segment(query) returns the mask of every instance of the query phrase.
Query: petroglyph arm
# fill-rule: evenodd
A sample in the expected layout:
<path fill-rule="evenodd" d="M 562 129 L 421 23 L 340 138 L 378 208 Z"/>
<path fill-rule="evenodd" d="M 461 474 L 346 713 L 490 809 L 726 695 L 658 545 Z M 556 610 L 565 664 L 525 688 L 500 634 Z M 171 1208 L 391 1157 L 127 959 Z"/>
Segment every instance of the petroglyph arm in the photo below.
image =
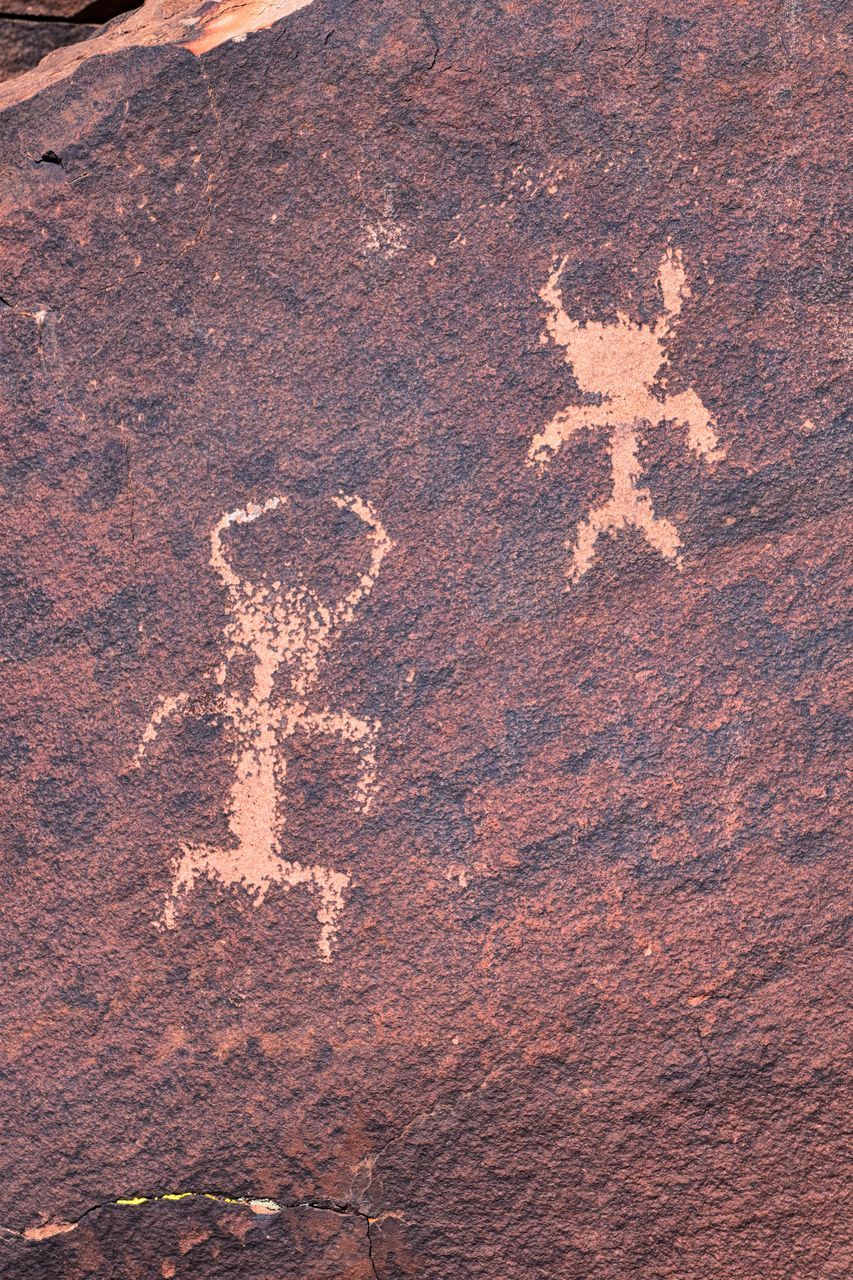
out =
<path fill-rule="evenodd" d="M 726 455 L 720 446 L 714 428 L 713 419 L 696 393 L 692 389 L 679 394 L 667 396 L 664 402 L 664 419 L 672 419 L 686 428 L 688 446 L 699 458 L 703 457 L 710 462 L 718 461 Z"/>
<path fill-rule="evenodd" d="M 394 545 L 370 503 L 355 495 L 341 494 L 331 497 L 338 509 L 350 511 L 367 526 L 371 549 L 369 566 L 359 579 L 355 587 L 330 610 L 334 624 L 339 625 L 350 621 L 358 603 L 370 593 L 378 577 L 382 562 Z"/>
<path fill-rule="evenodd" d="M 656 327 L 658 333 L 665 332 L 669 326 L 668 321 L 680 314 L 684 300 L 690 296 L 690 290 L 687 284 L 681 251 L 669 246 L 665 252 L 660 264 L 657 283 L 662 293 L 664 312 Z"/>
<path fill-rule="evenodd" d="M 563 442 L 578 431 L 595 429 L 606 425 L 601 408 L 597 406 L 580 405 L 567 407 L 556 414 L 540 433 L 534 436 L 529 448 L 527 457 L 528 465 L 543 465 L 559 452 Z"/>
<path fill-rule="evenodd" d="M 376 749 L 378 734 L 381 727 L 379 721 L 360 718 L 346 711 L 335 711 L 325 708 L 316 712 L 303 710 L 294 724 L 294 729 L 301 729 L 307 733 L 316 733 L 337 737 L 352 746 L 359 760 L 359 775 L 356 785 L 356 800 L 362 811 L 367 812 L 376 789 Z"/>
<path fill-rule="evenodd" d="M 545 304 L 548 312 L 546 319 L 546 328 L 553 342 L 557 345 L 568 346 L 572 335 L 580 326 L 565 311 L 562 300 L 562 293 L 558 286 L 558 282 L 566 264 L 567 256 L 563 256 L 540 291 L 540 297 Z"/>
<path fill-rule="evenodd" d="M 190 697 L 189 693 L 181 692 L 176 695 L 161 696 L 155 703 L 154 708 L 141 736 L 132 761 L 132 767 L 139 768 L 148 748 L 158 737 L 161 724 L 176 716 L 184 718 L 208 714 L 222 709 L 222 700 L 219 694 L 203 695 L 196 699 Z M 209 673 L 205 673 L 205 679 L 209 679 Z"/>
<path fill-rule="evenodd" d="M 227 557 L 222 542 L 222 534 L 233 525 L 252 523 L 262 515 L 277 508 L 288 499 L 280 496 L 269 497 L 263 504 L 248 503 L 246 507 L 236 509 L 223 515 L 213 528 L 210 535 L 211 549 L 210 564 L 230 591 L 234 591 L 245 585 L 233 570 Z"/>
<path fill-rule="evenodd" d="M 189 695 L 185 691 L 173 696 L 161 696 L 157 701 L 142 734 L 132 761 L 132 767 L 139 768 L 149 745 L 157 738 L 161 723 L 176 715 L 185 715 L 189 702 Z"/>

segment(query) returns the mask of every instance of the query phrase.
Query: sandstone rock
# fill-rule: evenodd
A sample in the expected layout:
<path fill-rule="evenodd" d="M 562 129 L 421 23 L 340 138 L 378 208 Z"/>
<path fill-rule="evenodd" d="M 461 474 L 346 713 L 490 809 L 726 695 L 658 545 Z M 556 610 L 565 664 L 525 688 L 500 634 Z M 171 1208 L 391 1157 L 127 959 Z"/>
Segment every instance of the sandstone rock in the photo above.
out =
<path fill-rule="evenodd" d="M 235 1276 L 290 1280 L 837 1280 L 849 1273 L 845 928 L 850 894 L 844 834 L 847 435 L 845 414 L 841 4 L 506 2 L 204 4 L 157 0 L 0 88 L 0 395 L 2 399 L 3 917 L 1 1275 L 12 1280 Z"/>
<path fill-rule="evenodd" d="M 20 15 L 29 15 L 34 17 L 57 18 L 73 18 L 83 10 L 90 7 L 88 0 L 12 0 L 7 11 Z"/>
<path fill-rule="evenodd" d="M 0 18 L 0 81 L 10 78 L 33 67 L 48 53 L 58 48 L 84 39 L 95 31 L 96 27 L 90 24 L 78 24 L 44 21 L 35 22 Z"/>

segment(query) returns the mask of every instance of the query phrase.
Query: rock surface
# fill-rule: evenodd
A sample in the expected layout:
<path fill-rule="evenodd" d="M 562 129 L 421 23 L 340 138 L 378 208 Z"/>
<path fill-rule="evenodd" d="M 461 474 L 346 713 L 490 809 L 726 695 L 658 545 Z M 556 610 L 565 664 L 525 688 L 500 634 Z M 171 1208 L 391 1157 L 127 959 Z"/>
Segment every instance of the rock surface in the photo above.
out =
<path fill-rule="evenodd" d="M 58 48 L 85 39 L 98 28 L 90 24 L 79 24 L 45 21 L 34 22 L 17 19 L 0 19 L 0 81 L 4 81 L 36 65 L 45 55 Z"/>
<path fill-rule="evenodd" d="M 159 0 L 3 87 L 0 126 L 3 740 L 0 1274 L 12 1280 L 259 1277 L 268 1280 L 834 1280 L 849 1274 L 847 871 L 844 831 L 848 437 L 844 413 L 843 50 L 841 3 L 466 3 L 397 0 L 203 7 Z"/>
<path fill-rule="evenodd" d="M 84 10 L 92 6 L 85 0 L 10 0 L 8 8 L 3 7 L 5 12 L 13 12 L 18 15 L 29 15 L 35 18 L 63 18 L 70 19 L 74 18 Z"/>

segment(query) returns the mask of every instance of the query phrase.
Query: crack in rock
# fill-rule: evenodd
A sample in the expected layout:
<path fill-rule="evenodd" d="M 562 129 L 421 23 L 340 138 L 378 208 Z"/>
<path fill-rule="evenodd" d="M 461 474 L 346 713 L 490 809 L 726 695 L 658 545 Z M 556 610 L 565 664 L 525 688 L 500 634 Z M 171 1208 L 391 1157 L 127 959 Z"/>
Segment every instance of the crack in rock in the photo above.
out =
<path fill-rule="evenodd" d="M 279 1213 L 296 1210 L 310 1210 L 360 1218 L 365 1224 L 367 1239 L 367 1255 L 375 1278 L 379 1280 L 374 1258 L 371 1226 L 377 1219 L 348 1204 L 332 1200 L 300 1200 L 280 1203 L 270 1198 L 246 1196 L 230 1196 L 203 1191 L 179 1191 L 122 1198 L 101 1202 L 86 1209 L 75 1221 L 49 1221 L 41 1225 L 28 1227 L 20 1231 L 0 1225 L 0 1240 L 22 1240 L 30 1244 L 35 1244 L 75 1230 L 89 1217 L 100 1210 L 112 1208 L 133 1209 L 145 1206 L 194 1200 L 202 1200 L 249 1209 L 253 1213 L 260 1216 L 272 1216 Z"/>

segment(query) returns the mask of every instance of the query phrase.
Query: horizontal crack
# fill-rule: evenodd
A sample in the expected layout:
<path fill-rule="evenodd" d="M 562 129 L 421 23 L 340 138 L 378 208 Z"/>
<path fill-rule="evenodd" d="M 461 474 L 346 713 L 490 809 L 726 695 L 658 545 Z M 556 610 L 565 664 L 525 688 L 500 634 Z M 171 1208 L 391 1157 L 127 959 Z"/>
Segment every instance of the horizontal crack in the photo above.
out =
<path fill-rule="evenodd" d="M 372 1252 L 371 1224 L 376 1220 L 363 1211 L 345 1203 L 332 1200 L 305 1200 L 280 1203 L 269 1198 L 245 1196 L 229 1196 L 203 1191 L 178 1191 L 121 1198 L 93 1205 L 72 1222 L 53 1221 L 21 1231 L 0 1227 L 0 1238 L 17 1238 L 33 1244 L 76 1230 L 84 1220 L 100 1210 L 109 1208 L 134 1209 L 149 1205 L 180 1202 L 190 1200 L 205 1200 L 227 1205 L 245 1208 L 260 1216 L 269 1216 L 292 1210 L 309 1210 L 359 1218 L 366 1224 L 368 1255 L 374 1276 L 379 1280 Z"/>

